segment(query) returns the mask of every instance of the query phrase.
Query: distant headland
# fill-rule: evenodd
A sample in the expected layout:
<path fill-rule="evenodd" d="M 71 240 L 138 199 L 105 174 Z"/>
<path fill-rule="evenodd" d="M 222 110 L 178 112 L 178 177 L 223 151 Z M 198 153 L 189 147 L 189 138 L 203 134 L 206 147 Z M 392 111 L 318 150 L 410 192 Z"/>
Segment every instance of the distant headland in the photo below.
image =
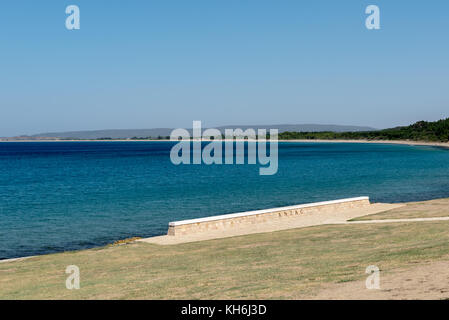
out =
<path fill-rule="evenodd" d="M 218 127 L 216 128 L 224 133 L 225 128 L 230 129 L 241 128 L 243 131 L 249 128 L 272 129 L 279 129 L 279 141 L 333 141 L 337 142 L 342 141 L 379 142 L 402 142 L 400 143 L 419 142 L 437 145 L 442 144 L 446 145 L 449 141 L 449 118 L 431 122 L 419 121 L 411 125 L 385 129 L 377 129 L 369 127 L 355 126 L 327 125 L 312 124 L 280 125 L 258 125 L 249 126 L 245 125 L 239 126 L 234 125 Z M 126 129 L 110 130 L 78 131 L 54 133 L 45 133 L 33 135 L 0 138 L 1 141 L 74 141 L 147 140 L 169 140 L 171 132 L 174 128 L 156 128 L 152 129 Z"/>
<path fill-rule="evenodd" d="M 103 130 L 81 131 L 56 132 L 48 133 L 42 133 L 31 135 L 24 135 L 12 137 L 5 137 L 0 139 L 5 140 L 93 140 L 110 140 L 141 139 L 156 140 L 167 139 L 174 128 L 152 128 L 150 129 L 113 129 Z M 280 133 L 285 132 L 344 132 L 346 131 L 353 132 L 377 130 L 375 128 L 363 126 L 354 126 L 326 124 L 279 124 L 277 125 L 234 125 L 215 127 L 222 132 L 226 129 L 230 129 L 241 128 L 243 131 L 249 128 L 268 129 L 278 129 Z"/>

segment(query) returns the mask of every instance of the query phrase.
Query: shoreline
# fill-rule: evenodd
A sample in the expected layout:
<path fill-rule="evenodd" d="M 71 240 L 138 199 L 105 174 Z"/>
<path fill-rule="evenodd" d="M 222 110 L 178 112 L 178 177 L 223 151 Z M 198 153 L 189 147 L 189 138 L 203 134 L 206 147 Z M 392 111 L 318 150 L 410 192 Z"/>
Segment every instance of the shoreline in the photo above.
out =
<path fill-rule="evenodd" d="M 96 248 L 104 248 L 112 245 L 118 241 L 124 241 L 133 238 L 128 238 L 126 239 L 119 239 L 114 242 L 105 245 L 95 246 L 88 248 L 74 250 L 70 250 L 58 252 L 38 254 L 29 256 L 17 257 L 2 259 L 0 259 L 0 264 L 5 263 L 13 262 L 17 262 L 25 260 L 32 258 L 36 258 L 58 254 L 70 252 L 77 252 L 95 249 Z M 373 207 L 379 205 L 397 207 L 405 206 L 419 202 L 423 202 L 439 200 L 444 200 L 448 198 L 435 198 L 421 201 L 390 203 L 372 203 Z M 138 238 L 133 242 L 143 242 L 152 243 L 154 239 L 156 245 L 165 245 L 157 242 L 161 239 L 167 235 L 161 235 L 159 236 L 154 236 L 147 238 Z M 251 233 L 246 233 L 240 234 L 231 235 L 231 237 L 236 236 L 243 236 L 253 234 Z M 279 231 L 284 229 L 265 231 L 266 232 Z M 211 239 L 201 239 L 197 241 L 205 241 Z M 387 208 L 385 212 L 392 208 Z M 384 212 L 382 209 L 378 212 Z M 287 230 L 292 228 L 284 228 Z M 227 238 L 225 237 L 217 237 L 220 238 Z M 372 212 L 367 215 L 373 214 Z M 298 228 L 303 228 L 301 227 L 295 227 Z"/>
<path fill-rule="evenodd" d="M 394 144 L 416 146 L 432 146 L 449 148 L 449 142 L 437 142 L 423 141 L 401 140 L 351 140 L 337 139 L 333 140 L 319 139 L 295 139 L 293 140 L 278 140 L 279 143 L 353 143 L 376 144 Z M 172 140 L 162 139 L 109 139 L 105 140 L 94 139 L 90 140 L 0 140 L 0 143 L 15 143 L 20 142 L 24 143 L 37 142 L 41 143 L 42 142 L 177 142 Z M 242 139 L 231 140 L 227 139 L 223 139 L 224 142 L 231 141 L 242 141 Z M 201 141 L 209 142 L 214 140 L 208 139 L 202 139 Z M 243 141 L 247 141 L 245 138 Z"/>
<path fill-rule="evenodd" d="M 449 142 L 436 142 L 422 141 L 400 140 L 342 140 L 344 139 L 328 140 L 320 139 L 314 140 L 300 139 L 298 140 L 279 140 L 279 142 L 291 142 L 304 143 L 308 142 L 327 143 L 351 143 L 384 144 L 397 144 L 401 145 L 422 146 L 433 146 L 449 148 Z"/>

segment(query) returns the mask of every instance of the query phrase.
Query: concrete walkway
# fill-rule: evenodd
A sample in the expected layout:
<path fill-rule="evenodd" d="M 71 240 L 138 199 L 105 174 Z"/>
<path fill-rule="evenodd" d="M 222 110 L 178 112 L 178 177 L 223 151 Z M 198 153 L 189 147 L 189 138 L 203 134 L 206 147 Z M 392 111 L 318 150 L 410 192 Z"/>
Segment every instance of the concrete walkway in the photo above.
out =
<path fill-rule="evenodd" d="M 437 221 L 448 221 L 449 217 L 434 217 L 430 218 L 418 218 L 398 219 L 392 219 L 372 220 L 354 221 L 338 222 L 335 224 L 368 224 L 385 223 L 406 222 L 416 222 Z"/>

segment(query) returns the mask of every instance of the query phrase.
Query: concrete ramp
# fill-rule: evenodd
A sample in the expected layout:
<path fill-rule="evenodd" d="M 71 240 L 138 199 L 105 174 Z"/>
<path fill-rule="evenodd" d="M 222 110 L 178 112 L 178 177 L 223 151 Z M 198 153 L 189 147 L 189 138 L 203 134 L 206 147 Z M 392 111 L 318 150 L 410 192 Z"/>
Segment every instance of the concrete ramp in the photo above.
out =
<path fill-rule="evenodd" d="M 138 240 L 144 242 L 165 245 L 199 241 L 258 233 L 268 232 L 326 224 L 343 223 L 350 219 L 381 212 L 404 206 L 400 204 L 371 204 L 368 197 L 352 198 L 283 207 L 223 215 L 209 217 L 197 219 L 170 222 L 167 235 Z"/>

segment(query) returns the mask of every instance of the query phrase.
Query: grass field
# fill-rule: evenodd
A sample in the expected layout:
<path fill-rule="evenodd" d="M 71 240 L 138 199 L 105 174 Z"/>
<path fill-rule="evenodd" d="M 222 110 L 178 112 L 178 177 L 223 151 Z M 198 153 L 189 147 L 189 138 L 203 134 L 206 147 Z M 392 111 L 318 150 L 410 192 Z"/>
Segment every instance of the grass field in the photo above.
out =
<path fill-rule="evenodd" d="M 436 222 L 402 223 L 371 225 L 331 225 L 283 231 L 169 246 L 162 246 L 143 243 L 138 243 L 42 256 L 21 261 L 0 263 L 0 299 L 230 299 L 288 299 L 310 297 L 325 284 L 346 282 L 366 278 L 365 269 L 368 265 L 377 265 L 386 274 L 398 268 L 409 268 L 425 262 L 445 260 L 449 257 L 449 220 Z M 68 290 L 65 286 L 67 265 L 76 265 L 80 268 L 81 290 Z"/>
<path fill-rule="evenodd" d="M 376 214 L 361 217 L 350 220 L 351 221 L 376 220 L 389 219 L 417 218 L 426 218 L 441 217 L 445 217 L 449 216 L 449 199 L 439 199 L 427 201 L 408 203 L 407 206 Z"/>

